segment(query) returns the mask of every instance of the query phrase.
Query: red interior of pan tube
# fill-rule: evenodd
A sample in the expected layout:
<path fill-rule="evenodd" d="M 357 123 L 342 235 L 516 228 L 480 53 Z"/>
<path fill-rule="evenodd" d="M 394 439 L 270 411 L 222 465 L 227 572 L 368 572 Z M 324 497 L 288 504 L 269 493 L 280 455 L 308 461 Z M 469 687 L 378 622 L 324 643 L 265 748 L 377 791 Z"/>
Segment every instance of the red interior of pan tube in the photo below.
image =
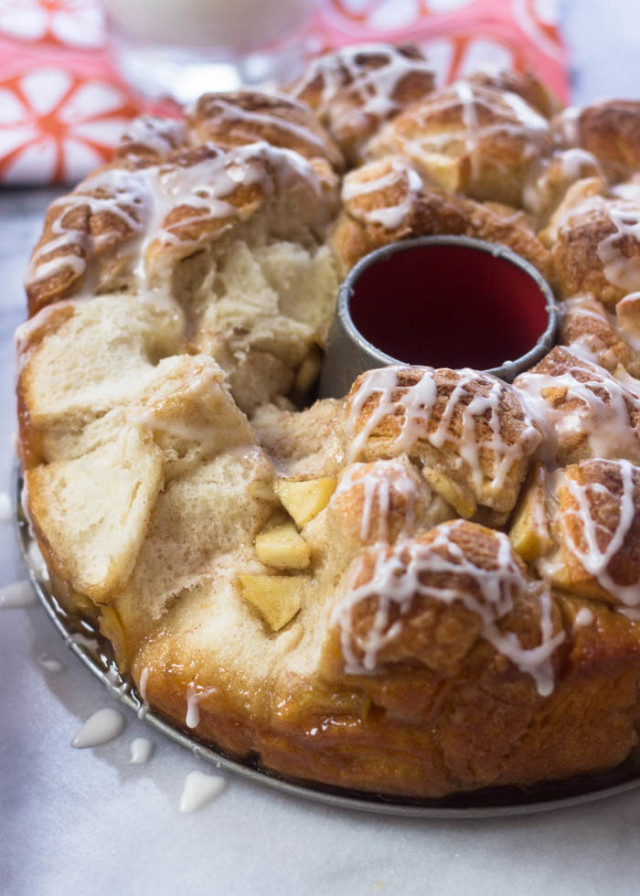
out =
<path fill-rule="evenodd" d="M 524 270 L 510 261 L 482 250 L 464 246 L 434 245 L 415 247 L 391 254 L 366 268 L 354 284 L 349 303 L 351 317 L 356 328 L 375 347 L 401 362 L 438 367 L 470 367 L 481 370 L 498 367 L 505 361 L 519 358 L 533 348 L 549 323 L 545 296 L 534 279 Z"/>

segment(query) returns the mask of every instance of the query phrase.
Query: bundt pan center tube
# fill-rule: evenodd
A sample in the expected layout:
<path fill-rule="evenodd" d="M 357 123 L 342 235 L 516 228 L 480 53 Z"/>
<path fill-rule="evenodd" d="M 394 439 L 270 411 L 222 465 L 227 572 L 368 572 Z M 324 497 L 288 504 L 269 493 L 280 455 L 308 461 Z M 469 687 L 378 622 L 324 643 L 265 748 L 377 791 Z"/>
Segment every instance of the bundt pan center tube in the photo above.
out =
<path fill-rule="evenodd" d="M 373 251 L 360 260 L 343 281 L 329 336 L 319 389 L 319 398 L 344 398 L 357 376 L 369 369 L 399 364 L 412 364 L 451 368 L 468 367 L 490 373 L 508 382 L 540 361 L 554 345 L 559 315 L 551 287 L 536 268 L 508 247 L 465 236 L 444 235 L 403 240 Z"/>

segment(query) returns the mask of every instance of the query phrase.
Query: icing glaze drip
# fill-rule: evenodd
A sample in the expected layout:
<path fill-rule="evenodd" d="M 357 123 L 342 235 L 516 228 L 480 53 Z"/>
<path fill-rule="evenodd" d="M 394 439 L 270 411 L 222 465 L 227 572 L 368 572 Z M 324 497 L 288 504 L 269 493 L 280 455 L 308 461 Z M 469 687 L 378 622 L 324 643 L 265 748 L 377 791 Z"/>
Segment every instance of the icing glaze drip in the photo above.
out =
<path fill-rule="evenodd" d="M 605 590 L 624 604 L 633 607 L 640 604 L 640 579 L 631 584 L 621 585 L 612 576 L 610 567 L 618 552 L 622 549 L 637 515 L 636 486 L 633 477 L 640 478 L 640 469 L 625 460 L 598 462 L 607 465 L 621 485 L 621 494 L 613 493 L 603 481 L 578 483 L 571 475 L 566 477 L 565 486 L 572 500 L 572 506 L 564 509 L 560 516 L 559 521 L 564 543 L 588 573 L 592 575 Z M 615 508 L 616 525 L 613 531 L 603 523 L 598 510 L 604 504 Z"/>
<path fill-rule="evenodd" d="M 23 580 L 0 588 L 0 608 L 21 608 L 30 606 L 36 603 L 36 594 L 30 581 Z"/>
<path fill-rule="evenodd" d="M 481 141 L 499 139 L 505 137 L 525 141 L 524 157 L 533 156 L 540 139 L 544 139 L 549 131 L 548 122 L 518 95 L 509 91 L 498 91 L 463 80 L 454 83 L 449 89 L 427 98 L 424 107 L 419 107 L 415 113 L 423 127 L 407 137 L 409 148 L 413 144 L 416 152 L 448 152 L 446 147 L 463 142 L 465 154 L 470 158 L 472 177 L 478 173 L 477 168 L 481 160 L 478 151 Z M 430 128 L 430 120 L 436 122 L 438 127 Z M 498 158 L 492 158 L 492 164 L 500 164 Z"/>
<path fill-rule="evenodd" d="M 52 224 L 52 236 L 33 253 L 27 275 L 27 284 L 37 284 L 69 267 L 77 277 L 86 271 L 87 264 L 85 256 L 91 244 L 97 252 L 114 239 L 114 229 L 108 226 L 102 233 L 90 236 L 86 229 L 79 229 L 64 223 L 76 209 L 85 208 L 89 216 L 108 214 L 118 219 L 119 223 L 130 236 L 140 236 L 146 228 L 152 207 L 152 196 L 147 169 L 140 171 L 130 171 L 120 168 L 110 168 L 87 179 L 73 192 L 53 202 L 49 211 L 60 209 Z M 67 253 L 50 257 L 60 248 L 69 249 Z"/>
<path fill-rule="evenodd" d="M 558 305 L 562 322 L 571 328 L 572 323 L 576 324 L 576 335 L 562 339 L 564 343 L 570 345 L 572 352 L 589 361 L 613 370 L 620 362 L 611 343 L 612 334 L 632 347 L 630 340 L 622 336 L 616 315 L 608 313 L 600 303 L 587 295 L 568 299 Z"/>
<path fill-rule="evenodd" d="M 615 232 L 604 239 L 598 244 L 597 253 L 602 264 L 605 277 L 610 283 L 628 292 L 640 289 L 640 208 L 630 203 L 625 202 L 610 206 L 608 210 L 610 219 L 615 226 Z M 635 253 L 630 256 L 623 251 L 623 245 L 631 240 L 635 245 Z"/>
<path fill-rule="evenodd" d="M 308 65 L 304 77 L 296 86 L 296 95 L 301 95 L 315 83 L 321 82 L 322 90 L 319 106 L 321 111 L 326 112 L 327 108 L 345 90 L 358 101 L 362 116 L 388 117 L 400 108 L 395 98 L 396 90 L 404 77 L 418 72 L 430 78 L 433 71 L 424 60 L 406 57 L 391 45 L 370 44 L 347 47 L 327 56 L 317 58 Z M 365 68 L 362 61 L 368 54 L 374 57 L 383 63 L 370 68 Z M 349 107 L 350 116 L 354 115 L 353 109 Z"/>
<path fill-rule="evenodd" d="M 165 156 L 186 140 L 186 125 L 184 121 L 145 115 L 134 119 L 127 127 L 121 139 L 121 151 L 129 152 L 142 149 L 147 150 L 160 156 Z"/>
<path fill-rule="evenodd" d="M 133 740 L 131 744 L 131 764 L 146 764 L 150 759 L 153 753 L 154 745 L 152 741 L 144 737 L 140 737 Z"/>
<path fill-rule="evenodd" d="M 125 728 L 125 720 L 120 712 L 110 707 L 106 707 L 93 714 L 83 725 L 74 737 L 71 743 L 72 747 L 80 749 L 102 745 L 119 736 Z"/>
<path fill-rule="evenodd" d="M 217 688 L 212 688 L 198 689 L 198 686 L 192 683 L 188 686 L 186 698 L 187 702 L 187 707 L 185 719 L 185 723 L 188 728 L 197 728 L 200 722 L 200 716 L 199 703 L 202 699 L 211 694 L 216 692 Z"/>
<path fill-rule="evenodd" d="M 184 814 L 197 812 L 206 806 L 222 793 L 226 787 L 226 779 L 197 771 L 193 771 L 187 775 L 179 806 L 179 811 Z"/>
<path fill-rule="evenodd" d="M 362 490 L 363 500 L 360 537 L 363 542 L 373 541 L 386 544 L 390 539 L 389 524 L 389 516 L 393 503 L 394 493 L 401 498 L 404 518 L 399 537 L 408 535 L 413 530 L 415 506 L 418 496 L 417 485 L 402 462 L 388 461 L 375 464 L 369 468 L 361 464 L 353 464 L 342 477 L 335 493 L 338 496 L 358 489 Z"/>
<path fill-rule="evenodd" d="M 378 653 L 402 631 L 403 618 L 416 597 L 427 597 L 449 604 L 458 601 L 483 621 L 482 636 L 500 653 L 510 660 L 523 672 L 533 676 L 539 695 L 546 696 L 552 692 L 554 680 L 551 658 L 553 652 L 564 639 L 564 632 L 553 633 L 550 592 L 542 583 L 528 581 L 516 562 L 509 539 L 503 533 L 493 532 L 498 548 L 494 567 L 488 570 L 476 565 L 455 540 L 456 529 L 465 523 L 458 521 L 436 527 L 434 540 L 428 544 L 412 541 L 400 541 L 392 548 L 380 546 L 376 550 L 374 571 L 369 580 L 348 592 L 332 614 L 332 622 L 339 625 L 346 672 L 350 674 L 370 674 L 378 671 Z M 512 610 L 516 594 L 527 594 L 537 599 L 540 617 L 540 645 L 524 649 L 515 633 L 502 633 L 495 624 Z M 375 620 L 365 635 L 356 635 L 353 626 L 353 610 L 362 602 L 373 597 L 377 602 Z M 446 576 L 447 585 L 428 584 Z M 399 618 L 391 623 L 392 611 L 399 611 Z M 362 655 L 360 659 L 354 645 Z"/>
<path fill-rule="evenodd" d="M 640 383 L 630 377 L 624 382 L 611 376 L 604 368 L 564 351 L 566 362 L 563 370 L 556 375 L 528 372 L 520 375 L 513 384 L 526 395 L 526 405 L 543 427 L 546 421 L 549 438 L 543 447 L 545 451 L 558 452 L 558 443 L 577 434 L 585 435 L 593 456 L 607 458 L 625 453 L 633 457 L 638 456 L 640 449 L 637 430 L 631 423 L 630 409 L 640 410 Z M 560 400 L 555 407 L 556 395 Z"/>
<path fill-rule="evenodd" d="M 162 244 L 192 246 L 194 238 L 184 234 L 191 224 L 201 225 L 217 220 L 243 221 L 246 216 L 245 204 L 235 205 L 230 199 L 239 187 L 259 184 L 264 197 L 269 198 L 279 189 L 284 191 L 302 181 L 318 199 L 323 193 L 320 177 L 311 163 L 296 152 L 274 147 L 264 142 L 257 142 L 225 151 L 205 143 L 206 157 L 190 164 L 170 161 L 130 171 L 124 168 L 110 168 L 87 179 L 72 193 L 56 201 L 50 208 L 60 210 L 52 222 L 50 238 L 33 253 L 27 277 L 27 284 L 32 286 L 69 268 L 77 278 L 84 273 L 93 255 L 111 243 L 128 244 L 132 255 L 139 255 L 141 259 L 134 273 L 141 284 L 145 283 L 145 255 L 154 238 Z M 118 220 L 118 227 L 105 225 L 103 232 L 93 236 L 87 222 L 82 230 L 68 223 L 70 214 L 78 208 L 86 208 L 88 217 L 107 213 Z M 166 220 L 178 207 L 189 211 L 173 219 Z M 62 246 L 69 251 L 54 255 Z"/>
<path fill-rule="evenodd" d="M 430 368 L 411 368 L 422 375 L 413 385 L 402 386 L 398 375 L 407 368 L 391 366 L 371 371 L 367 374 L 355 395 L 351 398 L 347 421 L 347 435 L 352 439 L 349 454 L 351 462 L 358 458 L 370 437 L 383 420 L 388 417 L 400 422 L 399 431 L 393 441 L 393 452 L 411 454 L 419 440 L 425 440 L 439 450 L 448 444 L 457 453 L 460 464 L 467 463 L 471 480 L 476 489 L 480 489 L 486 474 L 481 464 L 481 452 L 491 451 L 493 458 L 493 474 L 490 481 L 490 492 L 497 493 L 502 488 L 513 465 L 540 443 L 542 436 L 531 417 L 523 413 L 524 427 L 517 441 L 510 445 L 503 439 L 499 405 L 510 387 L 495 377 L 467 369 L 446 372 L 452 376 L 453 387 L 448 396 L 438 386 L 436 379 L 437 372 Z M 489 435 L 488 440 L 479 441 L 475 430 L 480 419 L 486 422 Z M 364 422 L 359 419 L 370 398 L 378 398 Z M 461 435 L 455 435 L 451 423 L 457 413 L 461 414 Z M 442 398 L 444 403 L 438 420 L 433 411 Z"/>
<path fill-rule="evenodd" d="M 315 146 L 320 157 L 324 155 L 326 150 L 325 143 L 321 136 L 302 124 L 289 120 L 280 115 L 269 113 L 265 108 L 258 110 L 244 108 L 232 99 L 226 100 L 223 94 L 217 94 L 213 105 L 216 126 L 223 124 L 231 132 L 235 124 L 242 123 L 255 126 L 258 134 L 262 128 L 286 133 L 294 140 L 298 140 L 311 146 Z M 308 108 L 288 98 L 287 102 L 293 104 L 303 112 L 308 114 Z M 208 117 L 205 113 L 204 120 L 205 125 Z"/>
<path fill-rule="evenodd" d="M 50 657 L 46 655 L 43 655 L 38 658 L 39 665 L 46 671 L 54 673 L 60 672 L 64 668 L 62 663 L 57 660 Z"/>
<path fill-rule="evenodd" d="M 7 522 L 11 520 L 13 515 L 12 510 L 12 505 L 10 497 L 6 492 L 0 492 L 0 522 Z"/>
<path fill-rule="evenodd" d="M 574 623 L 576 627 L 582 627 L 590 625 L 594 622 L 595 618 L 593 611 L 585 607 L 581 607 L 575 617 Z"/>
<path fill-rule="evenodd" d="M 359 215 L 371 222 L 380 224 L 388 230 L 396 229 L 404 224 L 412 212 L 414 203 L 422 188 L 422 181 L 418 173 L 404 162 L 395 158 L 389 161 L 391 170 L 376 178 L 364 180 L 352 173 L 346 176 L 342 188 L 342 200 L 347 203 L 362 196 L 378 193 L 378 207 L 371 209 L 358 209 Z M 394 193 L 401 189 L 402 195 L 401 201 L 391 204 L 385 202 L 384 191 L 394 187 Z"/>

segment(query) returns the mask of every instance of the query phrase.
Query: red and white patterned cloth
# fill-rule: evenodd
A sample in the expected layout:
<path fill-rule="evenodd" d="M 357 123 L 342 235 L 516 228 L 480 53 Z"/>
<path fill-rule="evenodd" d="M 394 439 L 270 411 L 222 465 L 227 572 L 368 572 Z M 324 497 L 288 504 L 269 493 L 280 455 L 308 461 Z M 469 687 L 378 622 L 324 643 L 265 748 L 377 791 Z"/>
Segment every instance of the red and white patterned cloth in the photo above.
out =
<path fill-rule="evenodd" d="M 0 184 L 39 184 L 75 181 L 103 162 L 108 160 L 127 121 L 146 108 L 144 100 L 119 78 L 111 59 L 100 0 L 0 0 Z M 565 51 L 555 24 L 552 0 L 321 0 L 319 10 L 305 33 L 305 49 L 309 56 L 331 48 L 374 40 L 411 41 L 420 44 L 445 83 L 488 64 L 521 70 L 531 69 L 563 99 L 567 95 Z"/>

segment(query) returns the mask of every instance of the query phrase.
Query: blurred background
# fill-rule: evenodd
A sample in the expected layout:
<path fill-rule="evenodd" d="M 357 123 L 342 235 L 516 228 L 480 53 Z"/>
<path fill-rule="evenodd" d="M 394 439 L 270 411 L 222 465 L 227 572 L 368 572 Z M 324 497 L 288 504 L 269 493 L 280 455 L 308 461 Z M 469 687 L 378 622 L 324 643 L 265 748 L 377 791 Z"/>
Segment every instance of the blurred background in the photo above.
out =
<path fill-rule="evenodd" d="M 74 182 L 108 158 L 127 121 L 142 111 L 173 111 L 168 96 L 187 102 L 205 90 L 233 89 L 241 84 L 284 83 L 294 77 L 307 59 L 327 49 L 375 40 L 412 41 L 422 46 L 442 82 L 481 68 L 533 69 L 559 96 L 579 103 L 606 96 L 635 96 L 640 79 L 639 35 L 640 13 L 636 0 L 500 0 L 260 0 L 46 0 L 0 0 L 0 182 L 8 185 Z"/>

